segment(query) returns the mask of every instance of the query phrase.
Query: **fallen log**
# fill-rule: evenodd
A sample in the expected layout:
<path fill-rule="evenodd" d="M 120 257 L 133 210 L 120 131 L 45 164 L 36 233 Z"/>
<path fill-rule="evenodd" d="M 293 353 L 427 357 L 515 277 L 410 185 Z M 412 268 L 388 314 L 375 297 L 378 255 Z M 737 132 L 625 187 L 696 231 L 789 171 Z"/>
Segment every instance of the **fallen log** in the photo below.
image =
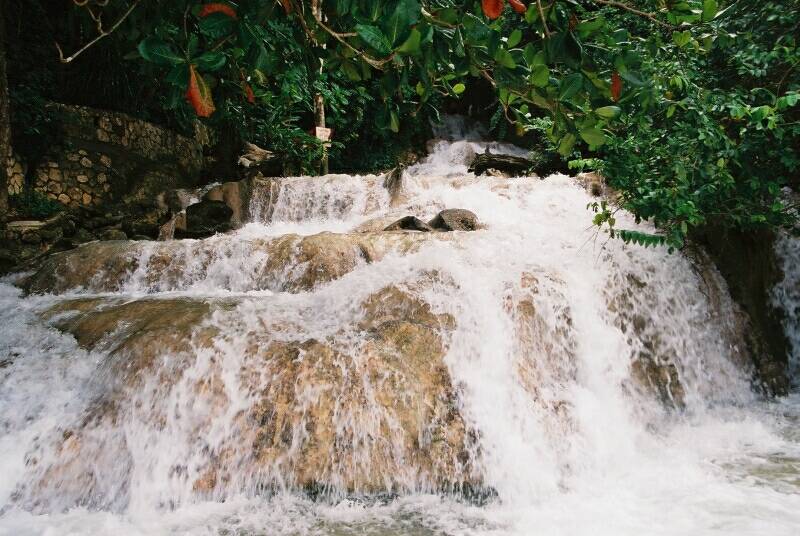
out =
<path fill-rule="evenodd" d="M 476 155 L 468 170 L 476 175 L 482 175 L 486 174 L 488 170 L 496 170 L 508 176 L 516 176 L 525 175 L 534 162 L 526 158 L 511 155 L 499 154 L 492 154 L 487 149 L 485 153 Z"/>

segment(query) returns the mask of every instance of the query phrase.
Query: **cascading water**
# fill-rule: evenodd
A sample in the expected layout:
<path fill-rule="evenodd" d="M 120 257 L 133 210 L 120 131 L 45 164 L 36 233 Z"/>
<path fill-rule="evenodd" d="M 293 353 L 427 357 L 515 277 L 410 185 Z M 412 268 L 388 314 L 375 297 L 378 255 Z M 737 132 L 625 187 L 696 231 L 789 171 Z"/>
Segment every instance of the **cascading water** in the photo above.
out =
<path fill-rule="evenodd" d="M 198 241 L 96 243 L 55 257 L 27 280 L 28 297 L 8 281 L 0 286 L 0 534 L 494 534 L 693 534 L 795 535 L 800 529 L 800 400 L 796 395 L 768 404 L 752 393 L 739 316 L 718 274 L 703 260 L 633 247 L 594 234 L 585 206 L 592 200 L 574 180 L 564 176 L 503 179 L 471 176 L 465 162 L 487 143 L 440 140 L 426 160 L 406 170 L 401 188 L 389 194 L 381 176 L 286 177 L 261 186 L 251 197 L 251 222 L 235 232 Z M 427 220 L 444 208 L 465 208 L 477 214 L 485 228 L 472 232 L 428 233 L 380 230 L 408 213 Z M 620 226 L 636 227 L 630 216 L 619 215 Z M 775 299 L 794 300 L 787 289 Z M 494 144 L 493 151 L 517 150 Z"/>

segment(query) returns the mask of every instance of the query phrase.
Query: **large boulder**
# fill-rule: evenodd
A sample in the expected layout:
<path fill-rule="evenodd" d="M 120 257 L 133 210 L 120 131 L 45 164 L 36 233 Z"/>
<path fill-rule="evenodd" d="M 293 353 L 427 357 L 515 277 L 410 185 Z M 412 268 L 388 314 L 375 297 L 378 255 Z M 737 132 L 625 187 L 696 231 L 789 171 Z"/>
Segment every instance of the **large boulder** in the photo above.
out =
<path fill-rule="evenodd" d="M 234 212 L 223 200 L 217 200 L 205 199 L 197 203 L 190 205 L 186 208 L 186 230 L 182 232 L 183 237 L 190 238 L 199 238 L 209 236 L 216 233 L 228 231 L 232 229 L 231 219 Z"/>
<path fill-rule="evenodd" d="M 249 180 L 240 180 L 242 181 L 227 182 L 214 187 L 207 192 L 204 196 L 204 200 L 217 201 L 222 201 L 231 209 L 232 213 L 230 219 L 231 224 L 235 227 L 239 227 L 247 221 L 249 215 L 248 211 L 251 191 L 251 185 Z"/>
<path fill-rule="evenodd" d="M 435 230 L 448 231 L 473 231 L 479 229 L 481 226 L 477 217 L 473 212 L 465 209 L 446 209 L 442 211 L 427 224 Z"/>
<path fill-rule="evenodd" d="M 134 301 L 95 298 L 62 302 L 44 314 L 57 327 L 74 335 L 80 345 L 103 356 L 93 401 L 79 420 L 63 424 L 51 437 L 41 437 L 42 462 L 31 466 L 29 484 L 18 492 L 19 502 L 57 496 L 60 508 L 88 502 L 103 506 L 121 498 L 140 472 L 157 471 L 151 477 L 168 479 L 198 498 L 230 496 L 253 488 L 365 493 L 471 489 L 481 485 L 476 437 L 461 417 L 458 395 L 444 361 L 449 333 L 455 325 L 453 317 L 434 311 L 422 298 L 425 282 L 385 286 L 361 298 L 358 307 L 337 317 L 337 327 L 326 336 L 306 329 L 293 317 L 259 300 L 238 298 L 225 300 L 149 299 Z M 164 450 L 164 466 L 144 468 L 136 464 L 142 450 L 161 445 L 177 447 Z M 125 432 L 134 426 L 141 441 L 131 442 Z M 250 324 L 255 311 L 261 319 L 258 326 Z"/>

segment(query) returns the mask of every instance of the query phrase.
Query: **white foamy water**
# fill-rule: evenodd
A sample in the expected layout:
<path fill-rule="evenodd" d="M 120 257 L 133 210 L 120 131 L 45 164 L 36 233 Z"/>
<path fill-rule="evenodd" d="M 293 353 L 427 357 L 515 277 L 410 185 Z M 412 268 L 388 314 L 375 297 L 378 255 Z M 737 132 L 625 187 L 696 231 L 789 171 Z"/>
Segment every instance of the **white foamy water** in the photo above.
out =
<path fill-rule="evenodd" d="M 253 196 L 252 222 L 236 232 L 203 240 L 123 245 L 121 270 L 106 264 L 56 295 L 25 297 L 7 281 L 0 289 L 0 534 L 475 535 L 796 535 L 800 527 L 800 403 L 797 394 L 769 403 L 753 395 L 736 316 L 723 282 L 706 261 L 629 246 L 594 233 L 586 206 L 592 200 L 571 177 L 498 179 L 467 174 L 467 158 L 488 146 L 481 141 L 440 141 L 429 158 L 406 171 L 400 193 L 392 199 L 379 177 L 284 178 Z M 402 415 L 381 400 L 383 375 L 366 356 L 362 303 L 391 284 L 401 287 L 454 321 L 447 335 L 444 362 L 457 394 L 457 408 L 474 437 L 467 464 L 453 473 L 467 480 L 476 474 L 484 494 L 450 493 L 436 485 L 435 474 L 403 451 Z M 303 237 L 377 227 L 409 213 L 427 220 L 446 207 L 475 211 L 485 229 L 420 237 L 409 248 L 373 233 L 359 234 L 385 247 L 379 257 L 364 255 L 336 277 L 304 284 L 310 259 L 301 255 Z M 343 355 L 325 377 L 305 368 L 302 350 L 290 363 L 302 370 L 292 382 L 297 420 L 284 430 L 284 450 L 259 465 L 252 462 L 253 439 L 242 418 L 263 398 L 278 401 L 285 369 L 253 357 L 258 348 L 294 341 L 324 341 Z M 157 338 L 136 347 L 142 355 L 118 354 L 119 341 L 140 331 L 141 314 L 125 316 L 89 352 L 53 325 L 75 313 L 44 314 L 75 299 L 94 299 L 93 308 L 179 303 L 175 318 L 148 321 Z M 309 422 L 317 401 L 334 400 L 334 440 L 316 477 L 329 487 L 314 497 L 297 484 L 309 460 Z M 392 493 L 378 493 L 347 482 L 375 473 Z M 221 474 L 206 489 L 196 487 L 211 466 Z M 184 323 L 200 307 L 208 307 L 193 330 Z M 662 380 L 648 389 L 643 368 Z M 634 228 L 631 216 L 619 214 L 619 227 Z M 359 392 L 358 403 L 349 403 L 349 392 Z M 520 151 L 494 144 L 492 151 Z M 289 264 L 275 264 L 280 251 Z"/>

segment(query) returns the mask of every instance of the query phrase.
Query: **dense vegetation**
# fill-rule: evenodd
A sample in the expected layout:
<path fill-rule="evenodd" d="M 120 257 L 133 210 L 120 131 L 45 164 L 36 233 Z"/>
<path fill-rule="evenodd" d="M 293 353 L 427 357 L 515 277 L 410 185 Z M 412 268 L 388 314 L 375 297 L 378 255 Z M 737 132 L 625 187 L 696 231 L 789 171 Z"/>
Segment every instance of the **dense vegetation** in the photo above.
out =
<path fill-rule="evenodd" d="M 114 2 L 93 0 L 54 7 L 47 2 L 10 2 L 13 20 L 42 20 L 9 36 L 9 56 L 19 60 L 9 75 L 16 138 L 31 152 L 47 141 L 43 100 L 63 100 L 124 110 L 189 132 L 198 117 L 214 128 L 222 161 L 231 162 L 242 141 L 250 141 L 280 154 L 289 171 L 317 172 L 325 149 L 312 132 L 316 124 L 333 128 L 334 136 L 328 150 L 333 170 L 369 171 L 392 166 L 429 135 L 429 126 L 443 109 L 471 110 L 492 125 L 494 134 L 549 147 L 571 161 L 572 168 L 599 170 L 619 193 L 619 205 L 659 227 L 656 236 L 615 228 L 614 205 L 594 204 L 594 222 L 625 241 L 681 248 L 692 229 L 709 223 L 739 229 L 793 225 L 795 215 L 780 189 L 796 185 L 800 134 L 800 53 L 797 49 L 799 0 L 769 2 L 709 0 L 551 0 L 527 2 L 516 0 L 294 0 L 217 2 L 137 0 Z M 43 31 L 60 39 L 56 53 Z"/>

